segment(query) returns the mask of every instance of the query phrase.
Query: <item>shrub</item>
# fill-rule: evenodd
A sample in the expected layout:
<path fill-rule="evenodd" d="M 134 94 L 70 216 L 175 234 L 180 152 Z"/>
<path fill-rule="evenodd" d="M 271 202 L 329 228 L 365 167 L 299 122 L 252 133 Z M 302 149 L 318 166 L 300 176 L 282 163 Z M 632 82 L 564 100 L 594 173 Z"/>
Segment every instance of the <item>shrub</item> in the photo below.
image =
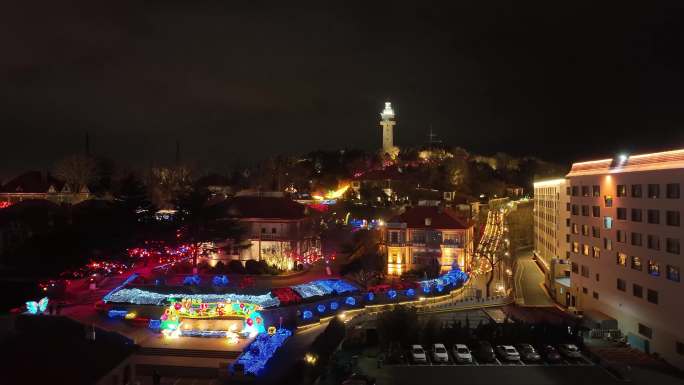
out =
<path fill-rule="evenodd" d="M 237 260 L 231 260 L 228 265 L 228 270 L 233 273 L 239 274 L 243 274 L 245 273 L 245 269 L 241 262 Z"/>

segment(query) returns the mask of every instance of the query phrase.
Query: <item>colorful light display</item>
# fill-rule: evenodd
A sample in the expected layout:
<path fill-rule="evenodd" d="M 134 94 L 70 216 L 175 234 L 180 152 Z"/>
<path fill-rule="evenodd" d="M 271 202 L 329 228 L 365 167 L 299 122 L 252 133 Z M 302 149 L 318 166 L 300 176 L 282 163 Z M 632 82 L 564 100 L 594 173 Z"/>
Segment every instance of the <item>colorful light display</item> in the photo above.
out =
<path fill-rule="evenodd" d="M 108 311 L 108 317 L 112 319 L 123 319 L 127 316 L 128 312 L 127 310 L 114 310 L 114 309 Z"/>
<path fill-rule="evenodd" d="M 28 313 L 31 314 L 35 315 L 37 314 L 41 314 L 45 312 L 48 306 L 49 301 L 48 297 L 43 297 L 43 298 L 38 301 L 39 302 L 34 301 L 30 301 L 26 302 L 26 308 Z"/>
<path fill-rule="evenodd" d="M 415 290 L 412 288 L 410 288 L 406 290 L 406 296 L 411 297 L 415 296 Z"/>
<path fill-rule="evenodd" d="M 166 294 L 153 292 L 136 288 L 123 288 L 119 290 L 111 292 L 102 299 L 106 302 L 121 303 L 126 303 L 142 305 L 156 305 L 161 306 L 180 298 L 192 300 L 198 300 L 204 303 L 210 303 L 227 302 L 232 303 L 239 302 L 252 303 L 264 308 L 275 307 L 280 304 L 279 300 L 273 297 L 270 292 L 260 295 L 253 295 L 229 293 L 223 294 L 190 294 L 174 293 Z"/>
<path fill-rule="evenodd" d="M 368 292 L 366 296 L 366 297 L 368 301 L 372 301 L 376 298 L 375 297 L 374 293 L 370 292 Z"/>
<path fill-rule="evenodd" d="M 394 290 L 389 290 L 387 293 L 388 298 L 393 299 L 395 299 L 397 296 L 397 292 Z"/>
<path fill-rule="evenodd" d="M 279 349 L 292 334 L 289 330 L 281 328 L 276 331 L 273 335 L 267 334 L 259 334 L 256 338 L 238 358 L 230 369 L 233 374 L 237 366 L 241 366 L 246 374 L 257 376 L 262 372 L 268 362 L 274 354 L 277 349 Z"/>
<path fill-rule="evenodd" d="M 317 305 L 317 311 L 320 313 L 324 313 L 326 309 L 325 305 L 321 304 Z"/>
<path fill-rule="evenodd" d="M 309 310 L 304 310 L 302 314 L 302 317 L 304 320 L 308 320 L 312 318 L 313 317 L 313 313 Z"/>
<path fill-rule="evenodd" d="M 339 307 L 339 306 L 338 302 L 334 301 L 329 304 L 329 308 L 333 311 L 336 311 Z"/>
<path fill-rule="evenodd" d="M 183 285 L 198 286 L 200 285 L 201 281 L 199 275 L 191 275 L 193 276 L 188 276 L 184 278 L 183 283 Z"/>
<path fill-rule="evenodd" d="M 215 277 L 214 275 L 212 282 L 214 286 L 224 287 L 228 286 L 229 282 L 229 280 L 226 275 L 216 275 Z"/>
<path fill-rule="evenodd" d="M 356 304 L 356 299 L 353 297 L 350 296 L 345 299 L 345 303 L 350 306 L 355 306 Z"/>

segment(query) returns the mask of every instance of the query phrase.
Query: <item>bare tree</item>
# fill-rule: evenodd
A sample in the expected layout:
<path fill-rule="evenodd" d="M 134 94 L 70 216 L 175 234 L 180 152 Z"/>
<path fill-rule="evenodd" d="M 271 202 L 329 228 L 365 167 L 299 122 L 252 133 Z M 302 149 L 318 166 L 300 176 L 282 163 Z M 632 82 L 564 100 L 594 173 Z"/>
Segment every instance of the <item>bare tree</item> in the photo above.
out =
<path fill-rule="evenodd" d="M 67 157 L 59 161 L 55 167 L 55 176 L 65 181 L 69 187 L 74 192 L 78 192 L 85 186 L 93 180 L 96 174 L 96 162 L 90 157 L 79 154 L 75 154 Z"/>

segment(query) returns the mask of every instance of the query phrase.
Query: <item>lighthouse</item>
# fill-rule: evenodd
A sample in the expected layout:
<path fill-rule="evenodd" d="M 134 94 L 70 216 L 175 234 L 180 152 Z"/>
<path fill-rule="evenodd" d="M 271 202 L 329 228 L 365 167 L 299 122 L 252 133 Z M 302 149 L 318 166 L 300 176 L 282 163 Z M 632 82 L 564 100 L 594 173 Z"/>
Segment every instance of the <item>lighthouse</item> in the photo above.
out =
<path fill-rule="evenodd" d="M 388 154 L 393 155 L 396 151 L 393 141 L 393 128 L 396 123 L 394 119 L 395 118 L 395 114 L 390 102 L 385 102 L 384 110 L 380 113 L 381 119 L 380 124 L 382 128 L 382 148 L 383 154 Z"/>

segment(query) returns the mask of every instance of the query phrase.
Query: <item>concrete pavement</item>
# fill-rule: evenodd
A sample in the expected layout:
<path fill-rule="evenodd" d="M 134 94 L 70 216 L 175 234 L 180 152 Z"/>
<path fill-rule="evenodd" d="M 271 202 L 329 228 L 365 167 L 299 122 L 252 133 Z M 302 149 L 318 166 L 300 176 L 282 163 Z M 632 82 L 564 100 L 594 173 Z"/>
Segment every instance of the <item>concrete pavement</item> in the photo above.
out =
<path fill-rule="evenodd" d="M 549 296 L 544 287 L 544 282 L 545 278 L 544 274 L 533 259 L 531 251 L 526 251 L 517 256 L 517 268 L 515 272 L 514 279 L 516 298 L 516 303 L 525 306 L 555 306 L 554 302 Z"/>

